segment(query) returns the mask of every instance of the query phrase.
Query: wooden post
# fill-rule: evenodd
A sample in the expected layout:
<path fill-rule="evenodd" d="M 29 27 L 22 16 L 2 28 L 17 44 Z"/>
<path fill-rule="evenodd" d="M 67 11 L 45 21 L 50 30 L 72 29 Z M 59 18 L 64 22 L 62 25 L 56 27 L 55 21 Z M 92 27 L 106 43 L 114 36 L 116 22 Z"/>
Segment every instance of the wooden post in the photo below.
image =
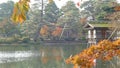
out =
<path fill-rule="evenodd" d="M 96 44 L 96 30 L 94 28 L 93 33 L 93 40 L 94 42 L 92 43 Z"/>
<path fill-rule="evenodd" d="M 93 33 L 93 38 L 96 38 L 96 30 L 94 28 Z"/>
<path fill-rule="evenodd" d="M 91 43 L 91 30 L 88 30 L 88 47 Z"/>
<path fill-rule="evenodd" d="M 91 38 L 91 30 L 88 30 L 88 38 Z"/>

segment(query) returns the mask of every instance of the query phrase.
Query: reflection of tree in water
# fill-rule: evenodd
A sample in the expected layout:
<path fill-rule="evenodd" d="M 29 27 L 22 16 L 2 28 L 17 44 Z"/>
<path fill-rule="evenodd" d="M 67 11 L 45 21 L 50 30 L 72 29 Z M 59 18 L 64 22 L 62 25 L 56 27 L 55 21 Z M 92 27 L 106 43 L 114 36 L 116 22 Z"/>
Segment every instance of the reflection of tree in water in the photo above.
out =
<path fill-rule="evenodd" d="M 52 62 L 60 62 L 62 59 L 62 55 L 63 57 L 62 53 L 63 55 L 62 51 L 63 53 L 62 48 L 58 48 L 54 47 L 52 48 L 43 48 L 40 50 L 41 54 L 41 59 L 42 63 L 47 64 L 45 63 Z"/>
<path fill-rule="evenodd" d="M 42 63 L 43 67 L 48 68 L 46 67 L 55 68 L 61 68 L 65 67 L 66 68 L 65 66 L 66 66 L 64 61 L 65 59 L 63 53 L 64 55 L 63 50 L 63 48 L 58 46 L 57 47 L 51 46 L 53 47 L 49 46 L 51 47 L 47 46 L 48 47 L 44 47 L 40 48 L 41 57 L 40 55 L 41 65 Z M 67 66 L 67 68 L 68 68 L 68 67 Z"/>
<path fill-rule="evenodd" d="M 71 55 L 73 55 L 79 52 L 86 47 L 84 46 L 86 45 L 72 44 L 67 43 L 69 44 L 64 43 L 63 44 L 59 44 L 51 45 L 50 44 L 46 46 L 44 44 L 44 46 L 39 48 L 40 50 L 39 49 L 40 55 L 39 59 L 40 61 L 41 66 L 42 64 L 42 68 L 49 68 L 47 67 L 52 68 L 72 68 L 72 66 L 70 65 L 66 65 L 65 60 L 65 59 Z"/>

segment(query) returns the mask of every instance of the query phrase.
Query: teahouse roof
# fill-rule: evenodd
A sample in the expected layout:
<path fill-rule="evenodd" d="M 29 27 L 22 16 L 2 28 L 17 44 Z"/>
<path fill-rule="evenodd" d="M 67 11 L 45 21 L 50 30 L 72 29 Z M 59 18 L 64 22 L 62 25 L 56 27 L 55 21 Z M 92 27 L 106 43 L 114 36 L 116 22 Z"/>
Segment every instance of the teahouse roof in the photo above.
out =
<path fill-rule="evenodd" d="M 111 25 L 107 23 L 86 23 L 84 26 L 85 29 L 89 29 L 100 28 L 106 28 L 111 27 Z"/>
<path fill-rule="evenodd" d="M 99 23 L 101 24 L 97 23 L 99 24 L 90 24 L 94 27 L 100 27 L 98 28 L 103 27 L 101 28 L 106 27 L 106 28 L 110 27 L 110 24 L 102 23 L 104 24 Z"/>

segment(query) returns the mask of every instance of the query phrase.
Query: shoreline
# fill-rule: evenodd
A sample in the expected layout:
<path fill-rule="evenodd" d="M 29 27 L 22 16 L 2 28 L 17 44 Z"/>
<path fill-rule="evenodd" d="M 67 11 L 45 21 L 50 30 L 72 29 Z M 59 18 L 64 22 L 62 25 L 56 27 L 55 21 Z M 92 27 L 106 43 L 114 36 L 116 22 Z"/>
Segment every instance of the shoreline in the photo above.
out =
<path fill-rule="evenodd" d="M 34 42 L 28 42 L 24 43 L 20 42 L 12 42 L 6 43 L 8 42 L 4 43 L 0 43 L 0 46 L 4 46 L 7 45 L 5 46 L 14 45 L 12 46 L 21 45 L 25 46 L 34 45 L 32 46 L 37 45 L 42 45 L 40 44 L 47 45 L 51 45 L 64 44 L 70 45 L 77 44 L 87 44 L 87 41 L 82 40 L 84 41 L 80 40 L 74 41 L 66 41 L 60 40 L 62 41 L 58 40 L 60 41 L 54 40 L 56 41 L 46 40 L 46 41 Z"/>

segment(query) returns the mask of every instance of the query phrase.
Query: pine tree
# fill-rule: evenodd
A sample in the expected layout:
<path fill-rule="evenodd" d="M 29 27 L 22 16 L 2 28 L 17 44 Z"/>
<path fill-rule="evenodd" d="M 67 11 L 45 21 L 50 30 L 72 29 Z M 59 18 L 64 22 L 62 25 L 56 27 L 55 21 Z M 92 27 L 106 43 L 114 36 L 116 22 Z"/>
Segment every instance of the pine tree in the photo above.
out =
<path fill-rule="evenodd" d="M 52 23 L 56 23 L 58 18 L 59 18 L 60 14 L 59 8 L 57 7 L 54 1 L 50 1 L 45 7 L 45 11 L 44 9 L 45 13 L 44 16 L 44 20 L 49 22 Z"/>

